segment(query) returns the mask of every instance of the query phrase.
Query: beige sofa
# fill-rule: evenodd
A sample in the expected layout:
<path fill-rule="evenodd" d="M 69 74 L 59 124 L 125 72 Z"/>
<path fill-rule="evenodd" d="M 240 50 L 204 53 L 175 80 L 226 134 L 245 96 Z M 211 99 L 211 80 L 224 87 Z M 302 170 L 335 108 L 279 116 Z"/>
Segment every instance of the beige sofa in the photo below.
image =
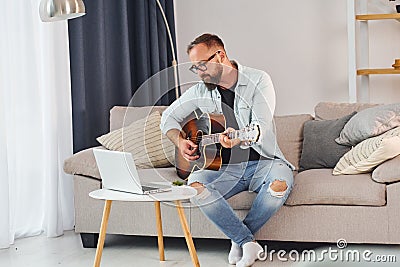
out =
<path fill-rule="evenodd" d="M 309 242 L 335 242 L 343 237 L 348 243 L 367 243 L 400 244 L 400 182 L 386 183 L 377 183 L 371 179 L 371 174 L 332 176 L 332 169 L 314 169 L 295 174 L 295 184 L 292 192 L 285 204 L 255 236 L 260 240 L 300 241 Z M 75 232 L 80 233 L 85 247 L 92 247 L 96 246 L 104 202 L 89 198 L 88 193 L 101 187 L 101 180 L 91 148 L 75 154 L 64 162 L 64 170 L 68 173 L 73 174 L 75 195 Z M 134 203 L 120 202 L 113 204 L 107 232 L 113 234 L 153 236 L 157 235 L 153 203 Z M 302 136 L 303 126 L 306 121 L 314 119 L 311 114 L 275 116 L 278 142 L 282 151 L 288 160 L 298 168 L 302 145 Z M 227 238 L 206 219 L 198 208 L 191 206 L 190 202 L 185 202 L 185 211 L 193 238 Z M 145 116 L 149 113 L 150 107 L 133 108 L 115 107 L 110 111 L 110 129 L 115 130 Z M 319 103 L 315 108 L 315 119 L 334 119 L 370 106 L 366 104 L 351 104 Z M 176 209 L 169 203 L 163 203 L 162 208 L 163 229 L 165 236 L 183 236 Z M 164 179 L 171 181 L 178 179 L 173 167 L 169 168 L 145 169 L 139 170 L 141 178 L 151 181 L 160 181 Z M 254 197 L 255 193 L 243 192 L 228 200 L 240 217 L 245 217 Z M 165 107 L 155 107 L 162 112 Z"/>

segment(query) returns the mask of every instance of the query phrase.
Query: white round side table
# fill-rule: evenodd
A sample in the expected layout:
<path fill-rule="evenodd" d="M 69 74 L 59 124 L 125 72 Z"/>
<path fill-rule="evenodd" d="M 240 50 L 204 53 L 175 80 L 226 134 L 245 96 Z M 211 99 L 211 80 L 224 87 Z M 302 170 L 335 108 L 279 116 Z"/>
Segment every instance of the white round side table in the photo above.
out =
<path fill-rule="evenodd" d="M 96 199 L 105 200 L 105 202 L 100 230 L 99 237 L 94 264 L 94 267 L 99 267 L 101 259 L 109 216 L 111 208 L 112 201 L 146 202 L 154 202 L 155 206 L 156 218 L 158 237 L 158 244 L 160 261 L 165 261 L 161 214 L 160 201 L 170 201 L 175 202 L 179 217 L 190 255 L 194 266 L 198 267 L 200 266 L 190 231 L 187 222 L 181 202 L 181 200 L 185 200 L 189 199 L 197 194 L 197 191 L 193 188 L 189 186 L 173 186 L 171 191 L 147 195 L 143 195 L 128 193 L 105 189 L 101 189 L 90 192 L 89 196 Z"/>

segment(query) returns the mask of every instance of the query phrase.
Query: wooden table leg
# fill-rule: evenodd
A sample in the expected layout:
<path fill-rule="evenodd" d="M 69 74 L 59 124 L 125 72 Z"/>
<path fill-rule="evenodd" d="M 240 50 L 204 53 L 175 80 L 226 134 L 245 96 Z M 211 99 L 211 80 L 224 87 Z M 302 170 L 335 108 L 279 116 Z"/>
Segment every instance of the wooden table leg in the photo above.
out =
<path fill-rule="evenodd" d="M 181 206 L 181 201 L 176 201 L 176 205 L 178 212 L 181 224 L 185 237 L 189 252 L 194 266 L 196 267 L 200 267 L 199 261 L 197 255 L 193 241 L 187 222 L 182 205 Z"/>
<path fill-rule="evenodd" d="M 106 200 L 105 203 L 104 207 L 103 214 L 100 231 L 98 243 L 96 251 L 95 261 L 94 263 L 94 267 L 99 267 L 100 265 L 101 258 L 105 239 L 107 226 L 112 202 L 111 200 Z"/>
<path fill-rule="evenodd" d="M 157 226 L 158 240 L 158 244 L 160 261 L 165 261 L 164 248 L 163 236 L 162 223 L 161 214 L 160 201 L 155 201 L 156 220 Z"/>

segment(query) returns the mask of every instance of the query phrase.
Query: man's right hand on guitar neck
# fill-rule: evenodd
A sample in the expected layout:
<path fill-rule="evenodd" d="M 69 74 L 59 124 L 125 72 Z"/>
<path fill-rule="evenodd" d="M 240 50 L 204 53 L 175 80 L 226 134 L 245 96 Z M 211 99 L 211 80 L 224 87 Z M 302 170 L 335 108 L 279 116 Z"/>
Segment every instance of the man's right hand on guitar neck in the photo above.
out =
<path fill-rule="evenodd" d="M 180 131 L 177 129 L 170 129 L 166 134 L 169 139 L 177 146 L 179 153 L 186 159 L 190 161 L 197 160 L 200 156 L 196 154 L 198 149 L 198 145 L 197 145 L 193 142 L 190 140 L 183 138 Z"/>

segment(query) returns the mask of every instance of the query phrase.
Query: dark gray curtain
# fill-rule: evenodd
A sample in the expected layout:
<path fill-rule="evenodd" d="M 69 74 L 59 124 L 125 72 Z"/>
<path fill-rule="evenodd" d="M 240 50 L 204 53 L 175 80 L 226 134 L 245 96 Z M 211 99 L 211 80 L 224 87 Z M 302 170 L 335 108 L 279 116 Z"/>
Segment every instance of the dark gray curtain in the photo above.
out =
<path fill-rule="evenodd" d="M 87 14 L 80 18 L 69 20 L 69 29 L 72 93 L 73 126 L 74 152 L 97 145 L 96 137 L 109 131 L 109 110 L 116 105 L 126 106 L 140 86 L 150 77 L 161 70 L 171 66 L 172 56 L 169 41 L 164 22 L 155 0 L 98 0 L 94 1 L 86 0 L 85 4 Z M 146 92 L 139 94 L 133 102 L 142 105 L 168 105 L 175 100 L 175 94 L 173 86 L 173 75 L 172 70 L 163 72 L 156 82 L 152 81 L 153 86 L 146 85 Z M 160 0 L 165 12 L 175 43 L 173 0 Z"/>

